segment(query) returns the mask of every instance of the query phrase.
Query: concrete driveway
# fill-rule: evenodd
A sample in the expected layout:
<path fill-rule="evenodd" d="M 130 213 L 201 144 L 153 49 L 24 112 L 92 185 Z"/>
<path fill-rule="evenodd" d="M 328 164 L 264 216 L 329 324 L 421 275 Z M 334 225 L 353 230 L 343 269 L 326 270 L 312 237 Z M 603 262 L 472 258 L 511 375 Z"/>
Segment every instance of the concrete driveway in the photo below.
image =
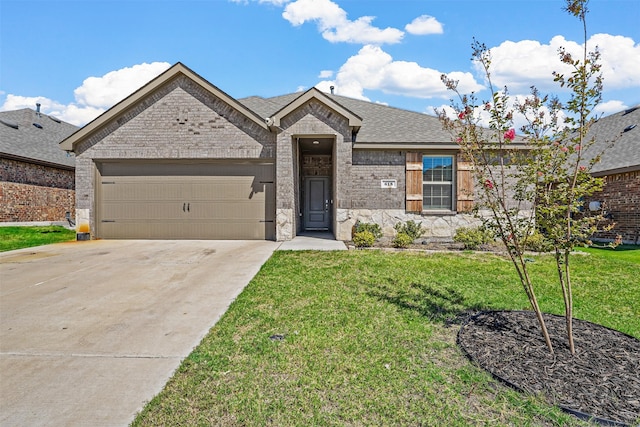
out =
<path fill-rule="evenodd" d="M 201 340 L 278 246 L 277 242 L 259 241 L 92 241 L 65 243 L 0 253 L 0 426 L 126 426 L 150 399 L 160 391 L 180 363 Z"/>

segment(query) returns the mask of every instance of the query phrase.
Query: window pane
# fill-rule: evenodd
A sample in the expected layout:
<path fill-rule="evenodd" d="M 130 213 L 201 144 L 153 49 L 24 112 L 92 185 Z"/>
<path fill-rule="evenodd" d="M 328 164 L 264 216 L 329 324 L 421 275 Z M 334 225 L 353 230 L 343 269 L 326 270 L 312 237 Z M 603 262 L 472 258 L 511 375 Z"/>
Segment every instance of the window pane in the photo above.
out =
<path fill-rule="evenodd" d="M 450 184 L 423 184 L 423 207 L 425 210 L 434 209 L 452 209 L 452 188 Z"/>
<path fill-rule="evenodd" d="M 430 182 L 448 182 L 452 181 L 453 161 L 452 157 L 435 157 L 423 156 L 423 181 Z"/>
<path fill-rule="evenodd" d="M 453 209 L 453 156 L 423 156 L 423 210 L 449 210 Z"/>

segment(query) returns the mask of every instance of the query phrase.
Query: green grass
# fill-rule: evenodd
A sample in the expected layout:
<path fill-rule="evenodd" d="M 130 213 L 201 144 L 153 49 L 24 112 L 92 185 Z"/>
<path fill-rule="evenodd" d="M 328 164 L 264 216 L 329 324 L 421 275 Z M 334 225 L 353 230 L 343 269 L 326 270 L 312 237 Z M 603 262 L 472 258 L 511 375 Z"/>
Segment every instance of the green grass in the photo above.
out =
<path fill-rule="evenodd" d="M 76 232 L 59 226 L 37 226 L 33 227 L 29 226 L 8 226 L 6 227 L 0 227 L 0 252 L 8 251 L 17 249 L 68 241 L 76 239 Z"/>
<path fill-rule="evenodd" d="M 445 254 L 387 253 L 376 251 L 351 251 L 347 252 L 276 252 L 193 353 L 186 359 L 162 392 L 151 401 L 133 423 L 137 426 L 181 425 L 260 426 L 381 426 L 394 425 L 427 426 L 510 425 L 527 426 L 584 424 L 546 404 L 541 397 L 522 395 L 503 386 L 463 357 L 455 342 L 458 325 L 448 326 L 446 321 L 469 309 L 525 309 L 529 306 L 508 260 L 488 254 Z M 624 259 L 592 253 L 572 257 L 576 270 L 574 277 L 575 316 L 640 336 L 640 290 L 637 284 L 638 258 Z M 550 256 L 539 256 L 531 263 L 543 311 L 562 314 L 561 296 L 553 280 L 554 267 Z M 269 339 L 276 334 L 285 335 L 283 340 Z"/>

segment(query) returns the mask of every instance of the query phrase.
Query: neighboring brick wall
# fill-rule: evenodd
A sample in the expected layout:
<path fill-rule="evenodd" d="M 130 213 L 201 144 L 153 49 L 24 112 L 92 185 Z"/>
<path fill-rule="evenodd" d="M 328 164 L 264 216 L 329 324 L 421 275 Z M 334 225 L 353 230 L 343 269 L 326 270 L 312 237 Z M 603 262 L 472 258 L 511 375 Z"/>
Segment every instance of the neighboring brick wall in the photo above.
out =
<path fill-rule="evenodd" d="M 401 151 L 373 151 L 355 150 L 353 154 L 353 164 L 351 170 L 352 201 L 351 206 L 355 209 L 404 209 L 405 203 L 405 154 Z M 398 188 L 381 188 L 381 179 L 396 179 Z"/>
<path fill-rule="evenodd" d="M 37 186 L 50 187 L 64 189 L 74 189 L 75 182 L 74 171 L 45 166 L 3 158 L 0 158 L 0 181 L 35 185 Z"/>
<path fill-rule="evenodd" d="M 64 189 L 8 182 L 0 182 L 0 222 L 22 222 L 45 221 L 65 221 L 65 212 L 70 212 L 73 219 L 75 215 L 75 191 L 71 189 Z"/>
<path fill-rule="evenodd" d="M 612 220 L 615 224 L 614 228 L 608 232 L 599 233 L 593 237 L 599 239 L 614 240 L 618 234 L 622 236 L 623 242 L 636 244 L 640 243 L 640 171 L 612 175 L 605 177 L 605 186 L 603 191 L 593 196 L 590 200 L 595 200 L 604 202 L 605 211 L 612 215 Z"/>

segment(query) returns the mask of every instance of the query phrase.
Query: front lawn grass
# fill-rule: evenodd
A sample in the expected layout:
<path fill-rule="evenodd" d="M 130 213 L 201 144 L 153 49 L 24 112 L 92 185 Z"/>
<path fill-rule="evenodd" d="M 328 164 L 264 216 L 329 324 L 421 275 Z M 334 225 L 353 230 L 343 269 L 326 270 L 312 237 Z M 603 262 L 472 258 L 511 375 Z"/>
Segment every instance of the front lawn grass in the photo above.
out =
<path fill-rule="evenodd" d="M 0 227 L 0 252 L 8 251 L 18 249 L 49 244 L 74 240 L 76 237 L 76 232 L 60 226 L 8 226 L 4 227 Z"/>
<path fill-rule="evenodd" d="M 346 252 L 276 252 L 191 355 L 183 363 L 163 391 L 148 404 L 134 422 L 134 426 L 185 425 L 220 426 L 433 426 L 504 425 L 533 426 L 585 424 L 546 404 L 540 396 L 525 396 L 498 383 L 483 371 L 470 363 L 456 346 L 457 325 L 450 322 L 469 309 L 528 309 L 528 302 L 507 259 L 486 253 L 436 254 L 350 251 Z M 575 316 L 640 337 L 640 288 L 637 276 L 640 259 L 619 259 L 592 253 L 573 256 Z M 555 284 L 554 265 L 549 255 L 533 257 L 532 267 L 543 311 L 562 314 L 561 293 Z"/>

